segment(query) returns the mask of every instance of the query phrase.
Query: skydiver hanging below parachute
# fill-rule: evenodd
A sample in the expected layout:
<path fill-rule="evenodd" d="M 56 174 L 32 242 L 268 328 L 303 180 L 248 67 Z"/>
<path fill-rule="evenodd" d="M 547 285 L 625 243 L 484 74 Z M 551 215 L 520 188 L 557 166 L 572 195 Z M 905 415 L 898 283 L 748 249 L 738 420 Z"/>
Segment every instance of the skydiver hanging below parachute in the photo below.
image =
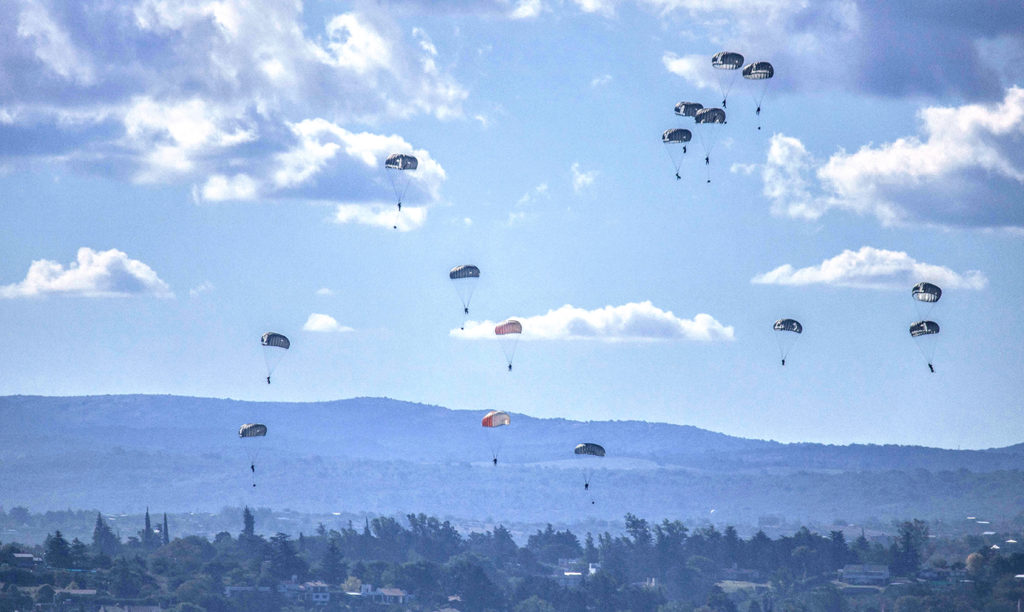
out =
<path fill-rule="evenodd" d="M 773 330 L 775 330 L 780 352 L 781 361 L 781 365 L 785 366 L 786 358 L 802 331 L 802 324 L 793 319 L 779 319 L 773 325 Z"/>
<path fill-rule="evenodd" d="M 584 487 L 585 491 L 590 492 L 589 486 L 594 472 L 594 466 L 591 457 L 597 458 L 605 456 L 605 449 L 600 445 L 593 443 L 580 443 L 574 447 L 574 454 L 585 462 L 586 466 L 584 470 Z M 590 503 L 595 504 L 592 498 Z"/>
<path fill-rule="evenodd" d="M 708 167 L 707 174 L 707 183 L 711 183 L 710 174 L 710 154 L 717 139 L 719 127 L 716 126 L 726 123 L 726 114 L 724 110 L 717 108 L 704 108 L 695 112 L 694 119 L 696 124 L 695 128 L 705 152 L 705 163 Z"/>
<path fill-rule="evenodd" d="M 501 437 L 503 433 L 498 428 L 510 425 L 510 416 L 505 412 L 492 410 L 485 415 L 481 421 L 482 427 L 484 427 L 492 455 L 492 463 L 496 466 L 498 462 L 498 455 L 501 449 Z"/>
<path fill-rule="evenodd" d="M 677 180 L 681 179 L 679 172 L 682 161 L 687 150 L 685 143 L 689 142 L 692 137 L 691 131 L 686 129 L 677 128 L 666 130 L 662 136 L 662 141 L 665 145 L 666 150 L 673 163 L 675 171 L 675 176 Z M 677 155 L 673 154 L 673 150 L 678 150 L 680 143 L 682 146 L 682 153 Z"/>
<path fill-rule="evenodd" d="M 722 108 L 727 108 L 727 97 L 736 78 L 738 69 L 743 65 L 744 59 L 742 55 L 738 53 L 725 51 L 715 53 L 711 60 L 713 68 L 722 71 L 728 71 L 729 77 L 723 77 L 721 72 L 716 74 L 723 97 L 722 104 Z"/>
<path fill-rule="evenodd" d="M 761 82 L 760 92 L 756 94 L 752 94 L 756 103 L 756 109 L 755 114 L 758 119 L 758 130 L 761 130 L 760 119 L 762 102 L 767 92 L 768 85 L 774 74 L 774 69 L 771 63 L 762 61 L 757 62 L 753 62 L 743 67 L 742 72 L 744 79 Z"/>
<path fill-rule="evenodd" d="M 464 330 L 465 321 L 469 314 L 469 305 L 471 300 L 477 283 L 480 276 L 480 271 L 478 267 L 473 265 L 461 265 L 455 267 L 450 270 L 449 277 L 458 294 L 464 308 L 462 324 L 459 328 Z"/>
<path fill-rule="evenodd" d="M 938 335 L 940 331 L 940 327 L 936 322 L 921 320 L 910 325 L 909 332 L 927 362 L 930 372 L 934 373 L 933 361 Z"/>
<path fill-rule="evenodd" d="M 250 467 L 252 475 L 252 486 L 256 488 L 255 473 L 255 462 L 258 457 L 260 448 L 258 446 L 267 433 L 267 429 L 266 425 L 255 423 L 247 423 L 240 427 L 238 435 L 245 445 L 250 462 Z M 247 443 L 246 440 L 252 440 Z"/>
<path fill-rule="evenodd" d="M 290 342 L 288 338 L 281 334 L 273 332 L 267 332 L 262 335 L 261 340 L 267 371 L 266 381 L 268 385 L 271 383 L 271 375 L 286 352 L 290 347 Z"/>
<path fill-rule="evenodd" d="M 523 328 L 519 321 L 513 319 L 509 319 L 504 322 L 499 324 L 495 328 L 495 335 L 499 337 L 507 362 L 509 372 L 512 372 L 512 363 L 519 338 L 522 333 Z"/>
<path fill-rule="evenodd" d="M 417 169 L 418 165 L 418 159 L 410 154 L 394 153 L 388 156 L 385 161 L 385 170 L 388 175 L 394 191 L 397 204 L 397 208 L 396 219 L 393 225 L 393 229 L 397 229 L 399 215 L 401 214 L 402 202 L 412 177 L 411 172 Z"/>

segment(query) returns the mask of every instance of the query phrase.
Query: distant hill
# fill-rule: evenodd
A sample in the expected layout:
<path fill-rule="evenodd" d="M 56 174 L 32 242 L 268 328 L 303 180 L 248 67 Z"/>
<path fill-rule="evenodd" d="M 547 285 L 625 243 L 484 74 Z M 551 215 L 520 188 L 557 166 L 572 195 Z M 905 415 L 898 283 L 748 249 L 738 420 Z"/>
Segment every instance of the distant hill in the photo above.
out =
<path fill-rule="evenodd" d="M 513 415 L 512 426 L 488 433 L 479 426 L 482 414 L 383 398 L 362 398 L 316 403 L 265 403 L 190 397 L 129 395 L 123 396 L 55 397 L 8 396 L 0 399 L 0 505 L 24 505 L 36 510 L 75 507 L 135 511 L 149 504 L 174 511 L 207 510 L 242 504 L 309 511 L 425 512 L 436 515 L 530 521 L 570 521 L 577 516 L 618 519 L 627 511 L 653 518 L 707 518 L 749 525 L 770 516 L 825 521 L 836 519 L 956 518 L 971 514 L 1014 516 L 1024 505 L 1024 444 L 976 452 L 905 446 L 790 444 L 739 438 L 687 426 L 632 421 L 584 422 Z M 244 444 L 236 435 L 244 422 L 265 422 L 269 429 L 257 463 L 257 488 L 252 488 Z M 601 469 L 593 476 L 593 501 L 582 489 L 582 461 L 571 450 L 581 441 L 599 442 L 609 456 L 588 462 Z M 502 444 L 500 465 L 492 466 L 485 433 L 497 434 Z"/>

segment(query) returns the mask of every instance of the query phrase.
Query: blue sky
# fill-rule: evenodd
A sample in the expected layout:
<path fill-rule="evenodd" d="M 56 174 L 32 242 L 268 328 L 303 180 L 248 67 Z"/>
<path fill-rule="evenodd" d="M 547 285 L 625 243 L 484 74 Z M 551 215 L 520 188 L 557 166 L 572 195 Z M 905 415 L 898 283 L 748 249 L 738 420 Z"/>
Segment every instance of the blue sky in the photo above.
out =
<path fill-rule="evenodd" d="M 1024 11 L 1012 1 L 983 7 L 954 2 L 705 2 L 701 0 L 424 2 L 54 2 L 19 0 L 0 6 L 0 213 L 0 315 L 9 339 L 0 355 L 0 394 L 159 393 L 288 401 L 384 396 L 479 411 L 497 409 L 578 419 L 635 419 L 690 424 L 735 435 L 788 441 L 897 443 L 973 448 L 1021 443 L 1024 338 Z M 717 106 L 723 97 L 709 57 L 724 49 L 775 65 L 759 122 L 754 114 L 756 85 L 739 78 L 729 91 L 727 125 L 704 126 L 713 142 L 708 167 L 696 134 L 676 178 L 660 137 L 665 129 L 697 126 L 672 112 L 681 99 Z M 928 315 L 942 326 L 931 372 L 907 330 L 919 317 L 909 291 L 918 280 L 942 285 L 944 297 Z M 383 160 L 396 151 L 419 158 L 399 217 Z M 464 332 L 459 300 L 446 271 L 462 263 L 482 269 Z M 511 374 L 493 337 L 493 325 L 512 316 L 525 323 Z M 267 330 L 287 334 L 293 345 L 266 386 L 260 335 Z M 772 322 L 787 317 L 801 320 L 805 330 L 782 368 Z"/>

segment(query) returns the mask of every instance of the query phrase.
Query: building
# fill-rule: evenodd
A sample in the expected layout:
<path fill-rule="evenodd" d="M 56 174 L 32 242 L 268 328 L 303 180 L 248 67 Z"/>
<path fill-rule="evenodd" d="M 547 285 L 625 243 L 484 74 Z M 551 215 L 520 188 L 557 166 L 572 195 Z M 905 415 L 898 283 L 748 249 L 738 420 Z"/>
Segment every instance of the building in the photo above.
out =
<path fill-rule="evenodd" d="M 302 586 L 304 593 L 304 600 L 307 605 L 324 606 L 330 602 L 330 595 L 328 585 L 320 581 L 304 582 Z"/>
<path fill-rule="evenodd" d="M 848 584 L 857 585 L 878 585 L 883 586 L 889 583 L 891 577 L 888 565 L 868 564 L 850 564 L 838 571 L 839 576 L 839 580 Z"/>

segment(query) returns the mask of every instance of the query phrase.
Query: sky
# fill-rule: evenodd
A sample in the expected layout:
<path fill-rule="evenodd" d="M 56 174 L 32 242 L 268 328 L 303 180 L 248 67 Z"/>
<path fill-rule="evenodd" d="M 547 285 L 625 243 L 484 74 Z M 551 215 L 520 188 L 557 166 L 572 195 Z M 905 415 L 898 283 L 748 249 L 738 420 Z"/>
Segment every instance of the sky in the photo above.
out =
<path fill-rule="evenodd" d="M 732 0 L 247 1 L 139 0 L 130 2 L 14 0 L 0 7 L 0 317 L 7 341 L 0 353 L 0 394 L 62 395 L 152 393 L 290 402 L 380 396 L 484 412 L 493 409 L 582 420 L 630 419 L 687 424 L 738 436 L 791 442 L 920 444 L 950 448 L 994 448 L 1024 441 L 1024 16 L 1020 3 Z M 757 83 L 711 67 L 712 54 L 725 50 L 774 64 L 775 77 Z M 719 107 L 726 92 L 726 125 L 700 125 L 673 112 L 680 100 Z M 464 263 L 481 268 L 466 321 L 449 269 Z M 267 386 L 262 333 L 283 333 L 292 340 Z M 938 322 L 931 371 L 908 326 L 923 317 Z M 679 180 L 661 133 L 670 128 L 692 129 Z M 493 327 L 511 317 L 523 323 L 510 372 Z M 798 319 L 804 328 L 781 366 L 775 320 Z M 918 312 L 910 288 L 922 280 L 942 286 L 942 299 L 927 313 Z M 416 171 L 384 171 L 390 153 L 412 154 L 420 161 Z M 392 181 L 405 190 L 399 214 Z"/>

